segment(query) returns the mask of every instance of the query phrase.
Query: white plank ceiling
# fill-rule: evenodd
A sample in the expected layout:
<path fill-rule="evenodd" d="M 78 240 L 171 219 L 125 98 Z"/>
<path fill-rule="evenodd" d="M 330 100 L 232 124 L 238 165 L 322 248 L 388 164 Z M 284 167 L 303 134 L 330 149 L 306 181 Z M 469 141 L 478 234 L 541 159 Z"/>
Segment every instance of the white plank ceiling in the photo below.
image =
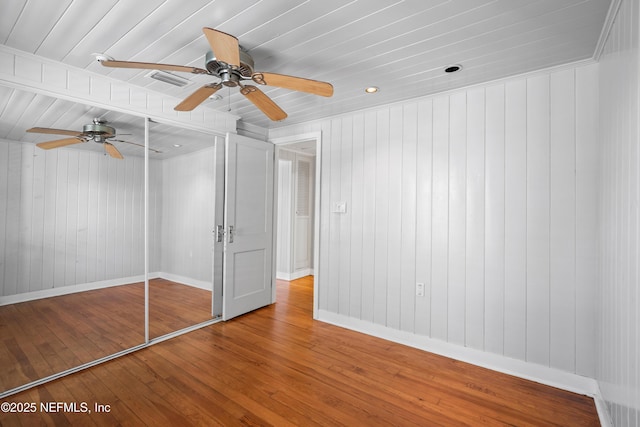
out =
<path fill-rule="evenodd" d="M 335 94 L 331 99 L 275 88 L 262 89 L 290 115 L 283 122 L 271 122 L 234 88 L 221 90 L 222 101 L 208 100 L 199 107 L 228 111 L 241 117 L 243 122 L 268 129 L 403 100 L 593 57 L 611 0 L 214 0 L 5 0 L 0 7 L 0 44 L 106 75 L 182 99 L 204 83 L 216 81 L 212 76 L 182 75 L 192 81 L 187 87 L 181 88 L 147 78 L 148 71 L 105 68 L 95 61 L 93 53 L 103 53 L 120 60 L 166 63 L 204 67 L 204 56 L 209 47 L 201 29 L 206 25 L 237 36 L 242 47 L 253 56 L 256 70 L 274 72 L 327 81 L 335 86 Z M 44 98 L 35 103 L 32 95 L 4 88 L 0 94 L 0 137 L 26 141 L 37 140 L 34 136 L 22 137 L 24 129 L 34 126 L 80 128 L 94 116 L 104 117 L 118 125 L 133 122 L 108 111 L 93 111 L 92 107 L 65 105 L 62 101 Z M 442 69 L 451 64 L 462 64 L 463 70 L 454 74 L 445 74 Z M 366 94 L 364 90 L 368 85 L 381 88 L 377 94 Z M 47 115 L 56 119 L 42 123 Z"/>
<path fill-rule="evenodd" d="M 9 140 L 30 143 L 36 143 L 66 138 L 65 136 L 24 132 L 29 128 L 38 126 L 76 131 L 81 132 L 85 124 L 91 124 L 94 118 L 102 119 L 110 126 L 116 129 L 116 137 L 111 141 L 124 156 L 144 156 L 143 148 L 128 143 L 144 145 L 144 119 L 126 114 L 33 93 L 0 86 L 0 137 Z M 211 146 L 214 141 L 214 136 L 199 132 L 159 123 L 151 122 L 150 127 L 150 135 L 151 145 L 150 158 L 163 159 L 196 151 Z M 64 149 L 104 151 L 104 145 L 90 141 L 83 144 L 75 144 Z"/>

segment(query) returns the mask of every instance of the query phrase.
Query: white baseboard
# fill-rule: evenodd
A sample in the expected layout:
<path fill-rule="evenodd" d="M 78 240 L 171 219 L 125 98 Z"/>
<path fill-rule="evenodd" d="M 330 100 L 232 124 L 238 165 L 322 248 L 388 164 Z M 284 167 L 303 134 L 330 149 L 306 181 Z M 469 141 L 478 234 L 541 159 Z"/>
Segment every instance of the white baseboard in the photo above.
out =
<path fill-rule="evenodd" d="M 140 282 L 144 281 L 144 275 L 138 275 L 121 278 L 99 281 L 82 284 L 53 288 L 6 296 L 0 296 L 0 306 L 30 301 L 39 299 L 52 297 L 87 291 Z"/>
<path fill-rule="evenodd" d="M 604 399 L 600 393 L 599 388 L 597 396 L 593 396 L 596 407 L 598 414 L 601 426 L 604 427 L 614 427 L 614 426 L 609 409 Z"/>
<path fill-rule="evenodd" d="M 276 272 L 276 279 L 288 281 L 293 281 L 313 274 L 314 273 L 313 269 L 307 268 L 308 269 L 303 269 L 295 271 L 291 273 L 283 272 L 279 272 L 281 271 Z"/>
<path fill-rule="evenodd" d="M 200 280 L 178 275 L 170 273 L 162 272 L 158 272 L 157 277 L 193 287 L 210 291 L 214 290 L 212 282 Z"/>
<path fill-rule="evenodd" d="M 598 384 L 595 379 L 578 375 L 560 370 L 470 348 L 398 330 L 323 310 L 318 310 L 317 320 L 419 349 L 489 369 L 565 390 L 594 398 L 600 421 L 603 426 L 611 426 L 608 410 L 602 398 Z"/>
<path fill-rule="evenodd" d="M 82 284 L 66 286 L 6 296 L 0 296 L 0 306 L 65 295 L 80 292 L 88 291 L 141 282 L 145 280 L 144 275 L 137 275 L 122 278 L 99 281 Z M 212 290 L 212 283 L 164 272 L 153 272 L 149 274 L 149 279 L 161 278 L 205 290 Z"/>

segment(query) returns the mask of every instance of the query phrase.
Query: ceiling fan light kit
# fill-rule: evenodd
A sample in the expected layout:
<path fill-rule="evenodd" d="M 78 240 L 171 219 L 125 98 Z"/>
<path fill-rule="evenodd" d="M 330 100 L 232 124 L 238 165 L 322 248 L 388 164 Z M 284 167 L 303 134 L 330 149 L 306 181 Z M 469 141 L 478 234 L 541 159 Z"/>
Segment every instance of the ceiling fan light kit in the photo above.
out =
<path fill-rule="evenodd" d="M 256 86 L 244 84 L 247 80 L 256 84 L 272 86 L 328 97 L 333 96 L 333 87 L 330 83 L 298 77 L 274 73 L 258 72 L 254 71 L 254 62 L 250 54 L 241 48 L 237 38 L 221 31 L 205 27 L 203 31 L 211 48 L 205 55 L 205 69 L 194 67 L 176 65 L 113 60 L 109 58 L 105 59 L 96 56 L 103 66 L 119 68 L 150 69 L 154 70 L 186 72 L 196 74 L 206 74 L 219 78 L 220 82 L 206 84 L 195 91 L 174 108 L 178 111 L 191 111 L 223 87 L 239 87 L 240 93 L 244 96 L 273 121 L 279 121 L 284 119 L 288 116 L 277 104 Z"/>

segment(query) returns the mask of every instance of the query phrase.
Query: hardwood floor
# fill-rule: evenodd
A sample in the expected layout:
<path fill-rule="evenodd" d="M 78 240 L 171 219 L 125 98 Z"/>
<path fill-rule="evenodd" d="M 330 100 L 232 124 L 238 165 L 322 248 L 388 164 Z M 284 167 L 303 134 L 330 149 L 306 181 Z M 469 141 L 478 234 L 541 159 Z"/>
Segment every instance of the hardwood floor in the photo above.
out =
<path fill-rule="evenodd" d="M 156 338 L 167 334 L 211 319 L 212 315 L 212 292 L 163 279 L 154 279 L 150 281 L 149 296 L 149 338 Z"/>
<path fill-rule="evenodd" d="M 126 285 L 25 302 L 0 307 L 0 390 L 4 391 L 126 349 L 144 343 L 144 283 Z M 162 279 L 152 279 L 150 283 L 149 322 L 150 326 L 149 337 L 154 338 L 211 319 L 211 292 Z"/>
<path fill-rule="evenodd" d="M 203 425 L 346 426 L 405 425 L 429 426 L 446 425 L 589 426 L 599 424 L 592 399 L 495 372 L 312 320 L 312 285 L 307 278 L 290 283 L 278 282 L 278 303 L 224 323 L 218 323 L 160 343 L 123 357 L 5 399 L 2 403 L 85 402 L 93 413 L 47 412 L 38 411 L 34 414 L 0 414 L 0 425 Z M 96 413 L 94 404 L 109 405 L 109 412 Z"/>

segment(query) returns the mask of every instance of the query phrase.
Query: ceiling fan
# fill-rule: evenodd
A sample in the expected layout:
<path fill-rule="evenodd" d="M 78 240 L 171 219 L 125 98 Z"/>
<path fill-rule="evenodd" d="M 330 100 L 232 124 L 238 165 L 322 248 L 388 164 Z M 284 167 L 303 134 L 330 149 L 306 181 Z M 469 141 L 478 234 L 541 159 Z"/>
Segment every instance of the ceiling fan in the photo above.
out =
<path fill-rule="evenodd" d="M 82 132 L 76 131 L 59 129 L 36 127 L 27 130 L 27 132 L 36 133 L 62 135 L 66 135 L 71 137 L 62 139 L 44 142 L 35 145 L 43 149 L 49 149 L 58 148 L 74 144 L 87 142 L 91 141 L 103 144 L 106 151 L 112 158 L 123 159 L 122 153 L 110 142 L 116 142 L 134 145 L 144 148 L 144 145 L 112 138 L 116 136 L 116 129 L 107 125 L 106 121 L 95 117 L 92 124 L 84 125 Z M 160 153 L 158 150 L 150 149 L 155 152 Z"/>
<path fill-rule="evenodd" d="M 237 38 L 221 31 L 205 27 L 203 31 L 212 50 L 205 55 L 205 69 L 187 66 L 165 64 L 111 60 L 110 58 L 97 58 L 103 66 L 121 68 L 154 69 L 158 70 L 187 72 L 195 74 L 205 74 L 218 77 L 220 82 L 208 84 L 201 87 L 182 101 L 174 109 L 178 111 L 191 111 L 224 86 L 240 88 L 240 93 L 248 99 L 270 119 L 274 121 L 284 120 L 288 116 L 277 104 L 256 86 L 243 84 L 244 81 L 252 81 L 260 85 L 268 85 L 329 97 L 333 95 L 333 86 L 329 83 L 304 78 L 272 73 L 254 71 L 254 61 L 248 53 L 241 49 Z"/>

